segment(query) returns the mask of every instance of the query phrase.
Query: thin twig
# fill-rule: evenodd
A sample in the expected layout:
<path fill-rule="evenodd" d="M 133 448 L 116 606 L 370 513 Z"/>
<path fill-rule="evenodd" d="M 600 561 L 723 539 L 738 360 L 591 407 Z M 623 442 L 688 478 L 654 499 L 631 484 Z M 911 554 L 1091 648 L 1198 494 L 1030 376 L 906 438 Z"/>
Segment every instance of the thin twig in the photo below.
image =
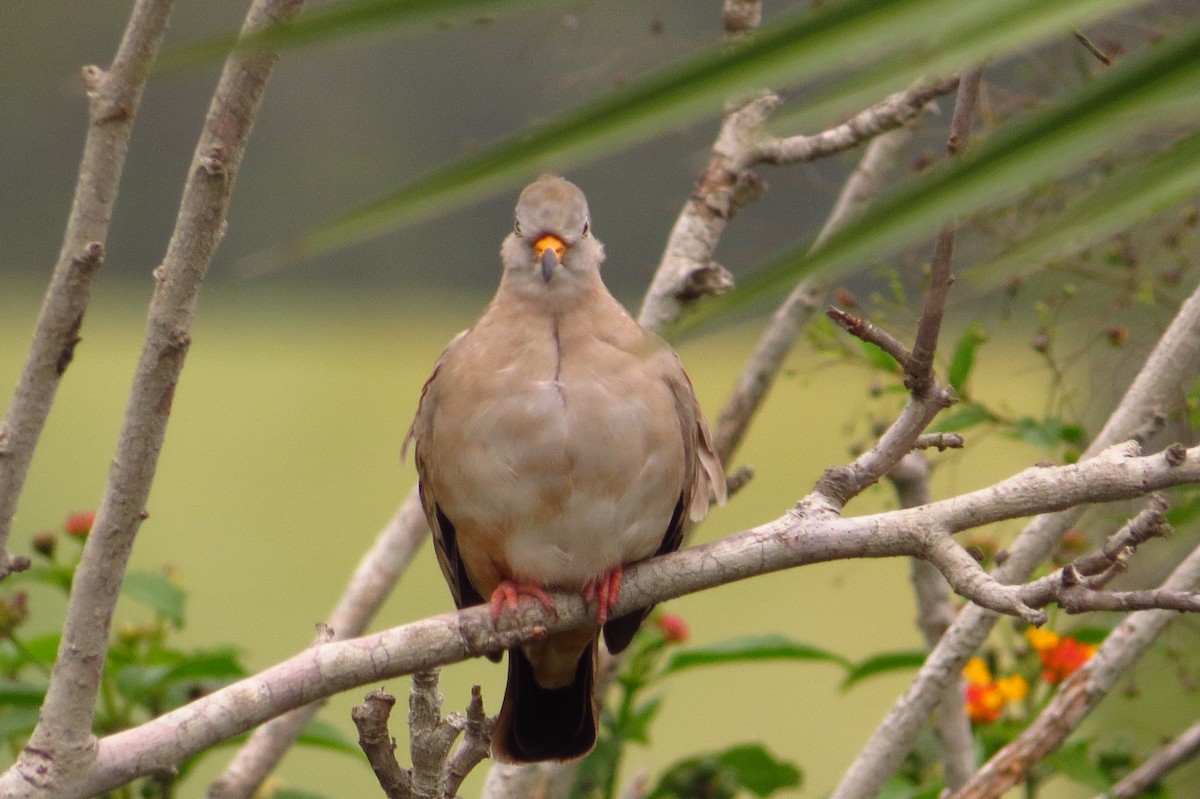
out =
<path fill-rule="evenodd" d="M 105 243 L 132 130 L 150 68 L 160 46 L 173 0 L 140 0 L 134 6 L 121 43 L 107 72 L 92 65 L 83 69 L 89 104 L 89 125 L 72 204 L 60 252 L 36 325 L 33 338 L 20 378 L 0 429 L 0 579 L 29 564 L 28 558 L 11 559 L 8 548 L 11 526 L 32 457 L 63 375 L 75 352 L 94 277 L 103 262 Z"/>
<path fill-rule="evenodd" d="M 1101 63 L 1107 67 L 1111 67 L 1114 63 L 1113 59 L 1098 47 L 1081 31 L 1077 30 L 1072 31 L 1075 38 Z"/>
<path fill-rule="evenodd" d="M 879 348 L 893 358 L 901 369 L 906 369 L 912 353 L 897 339 L 868 320 L 856 317 L 837 307 L 830 307 L 826 312 L 826 316 L 848 333 Z"/>
<path fill-rule="evenodd" d="M 943 227 L 936 236 L 930 267 L 929 283 L 912 350 L 912 356 L 904 365 L 906 387 L 916 396 L 923 396 L 934 386 L 933 360 L 939 338 L 945 305 L 952 280 L 952 263 L 956 224 L 952 222 Z M 960 81 L 946 149 L 951 156 L 957 155 L 967 142 L 981 83 L 982 70 L 978 68 L 965 71 Z"/>

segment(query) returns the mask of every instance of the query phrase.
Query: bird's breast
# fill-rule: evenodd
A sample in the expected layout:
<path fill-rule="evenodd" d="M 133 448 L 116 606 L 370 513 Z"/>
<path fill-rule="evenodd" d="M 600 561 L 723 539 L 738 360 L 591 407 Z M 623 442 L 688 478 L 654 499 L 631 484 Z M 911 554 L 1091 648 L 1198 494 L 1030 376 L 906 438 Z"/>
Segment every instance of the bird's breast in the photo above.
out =
<path fill-rule="evenodd" d="M 646 557 L 657 550 L 681 493 L 685 473 L 682 436 L 670 389 L 642 358 L 593 336 L 583 336 L 560 328 L 489 357 L 490 374 L 470 376 L 478 389 L 455 398 L 472 405 L 451 417 L 467 421 L 451 429 L 435 429 L 431 449 L 444 485 L 437 490 L 443 509 L 458 527 L 461 549 L 477 544 L 493 549 L 502 545 L 509 578 L 536 580 L 544 584 L 575 587 L 618 565 Z"/>

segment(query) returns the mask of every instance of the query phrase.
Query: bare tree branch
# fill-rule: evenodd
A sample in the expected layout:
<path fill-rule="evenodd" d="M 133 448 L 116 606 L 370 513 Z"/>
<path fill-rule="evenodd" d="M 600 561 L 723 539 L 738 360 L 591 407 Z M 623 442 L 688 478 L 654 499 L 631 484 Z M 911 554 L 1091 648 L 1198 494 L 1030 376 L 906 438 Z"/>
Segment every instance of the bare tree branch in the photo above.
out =
<path fill-rule="evenodd" d="M 717 541 L 637 564 L 626 572 L 616 614 L 762 573 L 843 558 L 929 555 L 957 531 L 978 525 L 1081 503 L 1126 499 L 1174 485 L 1200 482 L 1200 447 L 1187 450 L 1183 463 L 1160 454 L 1138 457 L 1132 444 L 1115 447 L 1088 461 L 1069 466 L 1029 469 L 992 487 L 912 509 L 844 519 L 823 509 L 807 513 L 803 504 L 773 521 Z M 538 603 L 527 603 L 497 628 L 486 606 L 435 617 L 357 639 L 325 643 L 135 728 L 108 736 L 100 742 L 94 767 L 88 771 L 83 791 L 60 794 L 69 797 L 108 790 L 147 773 L 168 769 L 183 758 L 289 710 L 343 690 L 501 650 L 593 621 L 593 616 L 579 595 L 555 594 L 556 614 L 550 614 Z M 1041 615 L 1020 602 L 1021 586 L 1003 585 L 987 577 L 974 560 L 964 555 L 967 563 L 940 561 L 951 584 L 971 592 L 969 598 L 1037 621 Z"/>
<path fill-rule="evenodd" d="M 715 446 L 724 463 L 728 464 L 743 440 L 753 418 L 764 401 L 797 337 L 818 309 L 826 289 L 825 282 L 805 278 L 797 284 L 773 314 L 745 365 L 732 394 L 718 417 L 714 430 Z M 831 212 L 813 244 L 815 250 L 829 235 L 847 222 L 879 193 L 888 170 L 900 159 L 900 154 L 912 138 L 916 117 L 907 124 L 877 136 L 870 141 L 859 164 L 846 181 Z"/>
<path fill-rule="evenodd" d="M 946 682 L 957 677 L 967 659 L 983 643 L 997 617 L 994 613 L 971 604 L 964 609 L 924 663 L 908 688 L 878 725 L 833 792 L 830 799 L 869 799 L 877 795 L 885 780 L 893 773 L 913 746 L 919 732 L 939 698 Z M 1154 419 L 1162 417 L 1168 409 L 1177 406 L 1200 368 L 1200 287 L 1185 302 L 1148 357 L 1128 390 L 1084 455 L 1084 460 L 1125 438 L 1140 435 Z M 1083 510 L 1077 508 L 1039 516 L 1024 529 L 1009 550 L 1009 556 L 997 572 L 997 578 L 1006 584 L 1024 580 L 1050 553 L 1063 532 L 1079 518 Z"/>
<path fill-rule="evenodd" d="M 1134 799 L 1145 794 L 1154 784 L 1163 778 L 1166 774 L 1200 754 L 1200 720 L 1179 736 L 1150 757 L 1140 766 L 1096 799 Z"/>
<path fill-rule="evenodd" d="M 962 678 L 951 681 L 946 687 L 934 713 L 933 728 L 940 748 L 944 779 L 947 787 L 955 789 L 965 784 L 975 770 L 974 744 L 969 720 L 964 709 Z M 910 563 L 911 577 L 917 602 L 917 624 L 926 642 L 927 649 L 932 649 L 956 617 L 949 586 L 942 574 L 928 561 L 913 557 Z M 905 456 L 888 474 L 902 507 L 910 508 L 930 503 L 929 486 L 930 467 L 923 455 L 915 451 Z"/>
<path fill-rule="evenodd" d="M 848 333 L 882 350 L 898 363 L 901 369 L 907 369 L 911 354 L 908 348 L 891 334 L 867 320 L 856 317 L 839 308 L 831 307 L 825 312 L 828 318 Z"/>
<path fill-rule="evenodd" d="M 671 231 L 662 259 L 644 301 L 638 319 L 645 328 L 656 330 L 678 317 L 685 305 L 701 293 L 715 293 L 729 286 L 728 274 L 713 261 L 714 252 L 726 225 L 739 208 L 761 195 L 763 183 L 750 169 L 764 162 L 779 164 L 807 162 L 848 150 L 880 134 L 899 127 L 920 114 L 929 101 L 954 89 L 954 81 L 919 87 L 895 94 L 852 117 L 847 122 L 815 135 L 778 139 L 765 133 L 764 124 L 781 103 L 777 96 L 766 92 L 727 114 L 706 170 Z"/>
<path fill-rule="evenodd" d="M 90 728 L 107 647 L 112 614 L 137 529 L 146 516 L 145 507 L 163 440 L 174 391 L 190 341 L 190 330 L 199 288 L 222 234 L 230 195 L 265 83 L 276 58 L 272 53 L 232 55 L 223 72 L 202 131 L 182 199 L 175 229 L 163 264 L 155 270 L 156 288 L 150 307 L 146 336 L 104 496 L 74 577 L 61 642 L 38 723 L 16 763 L 0 777 L 0 795 L 13 796 L 60 795 L 93 760 L 97 747 Z M 256 0 L 248 13 L 244 30 L 258 29 L 297 13 L 301 0 Z"/>
<path fill-rule="evenodd" d="M 950 223 L 941 229 L 935 238 L 933 255 L 930 266 L 930 279 L 910 358 L 904 365 L 905 383 L 914 396 L 923 396 L 934 386 L 933 360 L 940 334 L 944 309 L 952 279 L 951 271 L 956 223 Z M 947 148 L 951 156 L 956 155 L 968 139 L 982 77 L 982 70 L 977 68 L 964 73 L 959 84 L 954 112 L 951 120 Z"/>
<path fill-rule="evenodd" d="M 89 125 L 72 204 L 60 253 L 43 303 L 23 370 L 0 430 L 0 579 L 29 565 L 28 558 L 10 558 L 8 548 L 11 526 L 33 453 L 65 371 L 74 356 L 93 279 L 103 261 L 105 243 L 130 138 L 149 70 L 160 46 L 173 0 L 140 0 L 134 6 L 122 40 L 108 71 L 90 65 L 82 70 L 89 102 Z"/>
<path fill-rule="evenodd" d="M 360 635 L 366 628 L 427 537 L 427 526 L 415 487 L 385 528 L 379 533 L 373 546 L 363 557 L 351 578 L 345 591 L 324 624 L 332 633 L 332 640 L 345 640 Z M 210 785 L 206 795 L 210 799 L 249 799 L 294 743 L 305 726 L 322 706 L 318 703 L 299 708 L 272 720 L 257 729 L 235 755 L 220 776 Z"/>
<path fill-rule="evenodd" d="M 1105 640 L 1090 660 L 1061 684 L 1043 711 L 1024 731 L 992 757 L 963 788 L 952 795 L 951 799 L 989 799 L 1024 781 L 1030 767 L 1060 746 L 1063 741 L 1110 691 L 1118 679 L 1176 616 L 1172 610 L 1146 610 L 1131 614 Z M 1164 592 L 1175 593 L 1193 590 L 1200 585 L 1200 548 L 1196 548 L 1175 570 L 1163 585 Z"/>
<path fill-rule="evenodd" d="M 413 796 L 411 775 L 408 770 L 400 766 L 394 755 L 395 743 L 388 727 L 390 713 L 396 701 L 395 697 L 380 689 L 370 691 L 362 704 L 352 708 L 351 715 L 359 734 L 359 744 L 367 758 L 385 795 L 390 799 L 409 799 Z"/>
<path fill-rule="evenodd" d="M 966 443 L 959 433 L 944 433 L 932 433 L 920 435 L 914 443 L 914 449 L 923 449 L 936 448 L 939 452 L 948 449 L 962 449 Z"/>

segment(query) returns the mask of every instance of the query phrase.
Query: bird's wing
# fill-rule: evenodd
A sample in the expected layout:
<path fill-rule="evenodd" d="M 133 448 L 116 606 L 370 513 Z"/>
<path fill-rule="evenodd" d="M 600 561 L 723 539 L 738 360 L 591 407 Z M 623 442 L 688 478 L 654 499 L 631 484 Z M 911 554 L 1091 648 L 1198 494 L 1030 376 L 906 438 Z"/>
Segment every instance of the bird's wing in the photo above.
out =
<path fill-rule="evenodd" d="M 727 497 L 724 472 L 689 378 L 674 353 L 664 345 L 659 357 L 668 359 L 663 370 L 663 378 L 672 392 L 683 445 L 683 455 L 685 462 L 685 477 L 679 499 L 655 555 L 660 555 L 676 551 L 681 545 L 690 522 L 703 520 L 712 499 L 723 505 Z M 652 607 L 608 621 L 604 627 L 604 639 L 610 652 L 618 653 L 626 647 Z"/>
<path fill-rule="evenodd" d="M 419 492 L 424 511 L 431 530 L 437 560 L 449 587 L 456 605 L 459 609 L 484 603 L 484 599 L 470 582 L 457 545 L 457 534 L 453 523 L 440 508 L 423 456 L 423 444 L 429 432 L 428 426 L 437 406 L 437 378 L 448 355 L 469 331 L 463 331 L 454 338 L 440 356 L 423 387 L 415 416 L 405 439 L 401 454 L 402 459 L 410 442 L 415 444 L 415 463 L 419 479 Z"/>

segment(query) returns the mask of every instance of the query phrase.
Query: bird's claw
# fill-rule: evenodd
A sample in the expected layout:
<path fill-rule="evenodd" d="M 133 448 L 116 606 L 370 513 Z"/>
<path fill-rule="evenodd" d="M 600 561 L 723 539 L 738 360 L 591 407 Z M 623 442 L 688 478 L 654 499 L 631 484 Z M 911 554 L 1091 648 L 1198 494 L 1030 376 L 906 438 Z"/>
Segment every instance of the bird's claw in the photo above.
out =
<path fill-rule="evenodd" d="M 490 611 L 493 622 L 497 622 L 502 612 L 507 609 L 514 613 L 518 612 L 519 604 L 519 597 L 523 595 L 535 599 L 549 612 L 553 613 L 555 609 L 551 598 L 538 583 L 530 581 L 518 581 L 503 580 L 492 593 L 489 602 Z"/>
<path fill-rule="evenodd" d="M 617 603 L 619 596 L 622 577 L 622 568 L 619 566 L 585 583 L 582 594 L 585 603 L 590 603 L 594 597 L 597 601 L 596 619 L 599 625 L 603 626 L 607 620 L 610 612 Z"/>

